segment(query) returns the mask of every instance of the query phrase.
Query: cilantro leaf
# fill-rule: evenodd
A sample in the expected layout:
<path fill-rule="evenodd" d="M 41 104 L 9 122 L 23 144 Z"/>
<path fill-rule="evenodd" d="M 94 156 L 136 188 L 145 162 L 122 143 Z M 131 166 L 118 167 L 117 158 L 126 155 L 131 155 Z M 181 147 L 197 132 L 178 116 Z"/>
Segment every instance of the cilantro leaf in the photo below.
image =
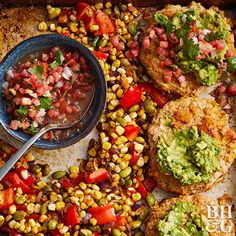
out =
<path fill-rule="evenodd" d="M 28 130 L 28 134 L 32 136 L 38 131 L 38 128 L 34 127 L 31 125 Z"/>
<path fill-rule="evenodd" d="M 39 99 L 41 104 L 41 108 L 46 109 L 44 110 L 49 110 L 52 103 L 52 99 L 45 97 L 41 97 L 43 96 L 39 97 Z"/>
<path fill-rule="evenodd" d="M 55 59 L 52 63 L 51 62 L 49 66 L 51 67 L 49 68 L 53 68 L 52 69 L 62 64 L 61 55 L 62 57 L 62 53 L 59 49 L 58 51 L 56 51 L 54 56 L 55 58 Z"/>
<path fill-rule="evenodd" d="M 205 40 L 208 42 L 211 42 L 215 40 L 221 39 L 225 39 L 227 37 L 228 33 L 227 31 L 223 31 L 221 32 L 213 32 L 209 33 L 205 36 Z"/>
<path fill-rule="evenodd" d="M 154 17 L 154 21 L 155 19 L 156 23 L 160 24 L 166 31 L 167 34 L 169 34 L 174 30 L 174 26 L 168 18 L 168 17 L 162 14 L 155 14 Z"/>
<path fill-rule="evenodd" d="M 19 115 L 23 116 L 27 114 L 29 109 L 28 107 L 24 106 L 20 106 L 16 111 Z"/>
<path fill-rule="evenodd" d="M 36 74 L 38 78 L 38 79 L 42 79 L 42 75 L 44 72 L 44 68 L 42 66 L 38 65 L 35 67 L 27 69 L 29 70 L 27 71 L 31 74 Z"/>
<path fill-rule="evenodd" d="M 190 25 L 184 25 L 183 28 L 176 30 L 176 35 L 178 39 L 185 37 L 186 37 L 186 36 L 191 30 L 191 29 Z"/>
<path fill-rule="evenodd" d="M 236 71 L 236 57 L 231 57 L 226 59 L 227 63 L 228 67 L 227 65 L 227 69 L 229 72 L 233 72 Z"/>
<path fill-rule="evenodd" d="M 186 38 L 184 38 L 183 51 L 183 53 L 186 58 L 191 60 L 195 60 L 196 56 L 200 55 L 199 54 L 199 46 L 198 44 L 194 44 L 194 43 L 193 39 L 189 39 L 189 40 Z"/>

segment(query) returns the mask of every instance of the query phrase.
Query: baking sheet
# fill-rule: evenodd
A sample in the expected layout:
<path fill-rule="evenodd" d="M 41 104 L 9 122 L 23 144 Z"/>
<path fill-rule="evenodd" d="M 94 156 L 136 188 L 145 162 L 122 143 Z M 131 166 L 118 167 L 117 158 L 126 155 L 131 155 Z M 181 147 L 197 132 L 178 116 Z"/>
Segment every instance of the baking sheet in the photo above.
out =
<path fill-rule="evenodd" d="M 0 11 L 0 61 L 10 49 L 18 43 L 25 39 L 42 33 L 37 30 L 38 23 L 46 19 L 46 8 L 30 7 L 23 7 L 19 8 L 15 7 L 10 9 L 5 8 Z M 93 138 L 97 139 L 98 134 L 95 128 L 88 136 L 81 141 L 69 147 L 58 150 L 50 150 L 50 151 L 33 148 L 31 150 L 36 158 L 36 162 L 43 163 L 48 163 L 54 171 L 59 170 L 67 170 L 69 166 L 78 164 L 78 159 L 86 158 L 87 148 L 90 139 Z M 203 193 L 203 195 L 210 196 L 216 198 L 226 193 L 233 197 L 234 204 L 236 204 L 236 162 L 231 167 L 229 172 L 226 176 L 224 182 L 218 184 L 210 191 Z M 1 126 L 0 128 L 0 138 L 19 148 L 22 144 L 9 136 Z M 158 200 L 173 196 L 175 195 L 167 193 L 159 189 L 155 189 L 155 195 Z M 236 16 L 236 8 L 229 11 L 232 16 Z M 235 112 L 233 115 L 236 121 L 236 105 L 235 108 Z"/>

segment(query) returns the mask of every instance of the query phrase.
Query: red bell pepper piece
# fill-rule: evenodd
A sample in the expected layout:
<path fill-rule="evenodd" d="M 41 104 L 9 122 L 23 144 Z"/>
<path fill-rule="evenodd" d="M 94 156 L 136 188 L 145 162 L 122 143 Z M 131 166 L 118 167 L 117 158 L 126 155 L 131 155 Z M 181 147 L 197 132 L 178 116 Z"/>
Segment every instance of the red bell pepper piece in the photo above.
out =
<path fill-rule="evenodd" d="M 0 191 L 0 210 L 8 209 L 14 202 L 14 190 L 13 188 L 10 188 Z"/>
<path fill-rule="evenodd" d="M 100 236 L 99 232 L 95 231 L 93 232 L 93 236 Z"/>
<path fill-rule="evenodd" d="M 15 170 L 18 175 L 19 175 L 26 185 L 30 186 L 35 183 L 33 182 L 35 181 L 33 176 L 25 167 L 21 166 L 19 167 Z M 22 171 L 23 172 L 27 175 L 27 177 L 25 180 L 23 177 Z"/>
<path fill-rule="evenodd" d="M 25 204 L 14 204 L 16 205 L 16 209 L 19 211 L 26 211 L 27 209 Z"/>
<path fill-rule="evenodd" d="M 154 87 L 155 86 L 151 83 L 141 82 L 139 84 L 138 82 L 138 87 L 144 92 L 148 93 L 152 99 L 156 102 L 159 107 L 163 107 L 170 99 L 168 95 L 163 91 Z"/>
<path fill-rule="evenodd" d="M 124 94 L 120 101 L 120 104 L 122 107 L 127 109 L 132 106 L 140 103 L 141 99 L 141 89 L 139 87 L 135 86 L 132 86 L 127 89 L 127 90 Z"/>
<path fill-rule="evenodd" d="M 137 188 L 138 192 L 140 193 L 143 198 L 146 198 L 147 194 L 147 191 L 145 187 L 139 178 L 140 177 L 136 177 L 137 180 L 139 184 Z"/>
<path fill-rule="evenodd" d="M 88 209 L 88 213 L 89 213 L 93 215 L 91 216 L 97 220 L 97 224 L 100 225 L 111 223 L 116 221 L 117 219 L 115 214 L 115 210 L 113 205 L 109 204 L 107 205 L 91 208 Z"/>
<path fill-rule="evenodd" d="M 128 217 L 126 216 L 119 216 L 118 215 L 117 220 L 115 224 L 119 227 L 120 226 L 125 226 L 125 225 L 127 222 L 126 218 Z"/>
<path fill-rule="evenodd" d="M 155 188 L 156 186 L 156 182 L 152 179 L 154 178 L 152 178 L 148 176 L 148 178 L 147 176 L 143 182 L 143 184 L 148 192 L 152 192 Z"/>
<path fill-rule="evenodd" d="M 97 10 L 95 18 L 96 18 L 96 21 L 99 27 L 99 30 L 95 31 L 94 36 L 102 36 L 104 34 L 111 34 L 115 33 L 116 30 L 115 25 L 111 18 L 106 14 L 99 10 Z"/>
<path fill-rule="evenodd" d="M 86 3 L 82 2 L 78 2 L 77 6 L 76 7 L 77 19 L 80 20 L 86 21 L 90 17 L 94 14 L 94 10 L 91 6 Z"/>
<path fill-rule="evenodd" d="M 125 128 L 124 135 L 125 133 L 125 135 L 131 142 L 135 140 L 135 139 L 138 135 L 139 131 L 140 130 L 138 126 L 131 125 L 127 125 Z"/>
<path fill-rule="evenodd" d="M 103 168 L 98 168 L 100 169 L 96 170 L 89 174 L 85 175 L 85 179 L 86 183 L 97 183 L 97 182 L 106 180 L 108 178 L 108 174 L 107 170 Z"/>
<path fill-rule="evenodd" d="M 28 215 L 24 218 L 27 220 L 31 219 L 38 220 L 39 220 L 41 215 L 39 214 L 34 213 L 29 215 Z"/>
<path fill-rule="evenodd" d="M 14 188 L 20 187 L 24 193 L 30 192 L 28 191 L 30 190 L 29 186 L 27 186 L 19 176 L 17 173 L 13 172 L 9 172 L 9 174 L 8 172 L 4 178 L 3 177 L 2 183 L 6 186 Z"/>
<path fill-rule="evenodd" d="M 16 230 L 10 229 L 10 227 L 6 225 L 4 226 L 0 229 L 4 232 L 10 233 L 8 234 L 11 236 L 22 236 L 22 234 L 17 232 Z"/>
<path fill-rule="evenodd" d="M 58 229 L 54 229 L 56 230 L 49 230 L 49 233 L 53 236 L 60 236 L 64 235 L 60 233 Z"/>
<path fill-rule="evenodd" d="M 108 54 L 103 52 L 93 51 L 92 50 L 93 55 L 99 60 L 101 60 L 105 62 L 106 62 L 107 58 L 108 58 Z"/>
<path fill-rule="evenodd" d="M 62 178 L 60 182 L 61 182 L 63 188 L 67 189 L 71 187 L 75 187 L 76 186 L 83 181 L 84 181 L 85 177 L 84 173 L 79 173 L 77 177 L 75 178 L 68 178 L 66 177 Z"/>
<path fill-rule="evenodd" d="M 134 148 L 134 144 L 133 141 L 130 145 L 130 152 L 132 156 L 132 158 L 130 160 L 130 165 L 132 165 L 132 166 L 137 164 L 138 161 L 140 157 L 140 153 L 136 152 Z"/>
<path fill-rule="evenodd" d="M 77 211 L 77 206 L 75 205 L 71 205 L 73 206 L 70 206 L 67 210 L 65 214 L 65 217 L 66 225 L 74 227 L 72 226 L 79 224 L 80 220 L 80 219 L 79 215 Z"/>

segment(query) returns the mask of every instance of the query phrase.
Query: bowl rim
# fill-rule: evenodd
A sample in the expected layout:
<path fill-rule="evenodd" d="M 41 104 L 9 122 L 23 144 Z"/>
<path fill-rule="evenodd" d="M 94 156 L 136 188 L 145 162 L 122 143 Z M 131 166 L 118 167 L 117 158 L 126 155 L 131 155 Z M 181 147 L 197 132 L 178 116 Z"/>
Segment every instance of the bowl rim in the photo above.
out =
<path fill-rule="evenodd" d="M 4 72 L 0 78 L 0 82 L 3 81 L 4 82 L 5 73 L 12 65 L 10 66 L 7 64 L 11 58 L 15 54 L 17 50 L 21 49 L 25 45 L 30 44 L 30 46 L 40 40 L 50 41 L 51 42 L 59 45 L 44 47 L 42 45 L 42 50 L 53 47 L 58 46 L 64 48 L 66 48 L 65 44 L 68 44 L 68 47 L 77 48 L 79 53 L 84 57 L 86 61 L 92 62 L 92 68 L 93 72 L 96 72 L 96 78 L 100 78 L 95 81 L 95 93 L 96 93 L 96 81 L 101 85 L 99 93 L 99 99 L 96 99 L 96 94 L 94 96 L 92 103 L 89 110 L 90 110 L 94 102 L 99 101 L 98 108 L 96 105 L 95 113 L 93 113 L 93 118 L 86 128 L 78 135 L 75 134 L 74 137 L 60 140 L 56 143 L 51 141 L 43 140 L 38 140 L 31 146 L 35 147 L 48 150 L 52 150 L 64 148 L 74 144 L 78 142 L 84 138 L 95 128 L 99 121 L 105 109 L 106 105 L 106 97 L 107 85 L 106 81 L 105 76 L 99 62 L 90 50 L 85 46 L 79 42 L 75 40 L 65 36 L 54 34 L 45 34 L 31 37 L 21 42 L 11 49 L 4 57 L 0 63 L 0 73 L 2 69 Z M 7 116 L 7 112 L 3 111 L 5 107 L 5 102 L 2 102 L 4 104 L 0 104 L 0 124 L 6 131 L 9 135 L 24 144 L 31 136 L 27 135 L 20 131 L 15 131 L 8 128 L 4 122 L 2 118 Z M 19 56 L 16 62 L 21 60 L 25 56 Z M 40 50 L 39 48 L 35 50 L 31 50 L 32 53 Z M 4 101 L 4 97 L 2 95 L 2 100 Z M 2 92 L 2 86 L 1 89 L 0 95 Z M 29 56 L 29 53 L 25 54 Z"/>

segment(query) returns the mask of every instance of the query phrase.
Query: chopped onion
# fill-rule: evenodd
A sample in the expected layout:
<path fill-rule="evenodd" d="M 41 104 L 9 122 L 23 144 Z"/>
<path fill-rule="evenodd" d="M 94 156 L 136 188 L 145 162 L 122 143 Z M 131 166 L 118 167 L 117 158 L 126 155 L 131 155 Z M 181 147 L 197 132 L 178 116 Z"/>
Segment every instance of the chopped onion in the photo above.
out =
<path fill-rule="evenodd" d="M 192 39 L 194 43 L 194 44 L 198 44 L 198 39 L 195 35 Z"/>
<path fill-rule="evenodd" d="M 70 80 L 70 78 L 71 78 L 73 74 L 72 70 L 68 67 L 65 67 L 62 74 L 62 77 L 66 79 L 66 80 Z"/>
<path fill-rule="evenodd" d="M 14 74 L 12 69 L 9 69 L 6 74 L 8 77 L 12 79 L 13 77 L 14 79 Z"/>
<path fill-rule="evenodd" d="M 60 80 L 55 86 L 55 87 L 59 88 L 63 87 L 64 84 L 63 81 Z"/>
<path fill-rule="evenodd" d="M 185 76 L 184 75 L 180 75 L 182 76 L 178 77 L 178 81 L 181 83 L 183 83 L 185 80 Z"/>
<path fill-rule="evenodd" d="M 208 29 L 203 29 L 202 33 L 205 35 L 206 35 L 212 31 Z"/>
<path fill-rule="evenodd" d="M 7 81 L 3 83 L 2 86 L 4 89 L 7 89 L 9 85 L 9 81 L 8 83 Z"/>

